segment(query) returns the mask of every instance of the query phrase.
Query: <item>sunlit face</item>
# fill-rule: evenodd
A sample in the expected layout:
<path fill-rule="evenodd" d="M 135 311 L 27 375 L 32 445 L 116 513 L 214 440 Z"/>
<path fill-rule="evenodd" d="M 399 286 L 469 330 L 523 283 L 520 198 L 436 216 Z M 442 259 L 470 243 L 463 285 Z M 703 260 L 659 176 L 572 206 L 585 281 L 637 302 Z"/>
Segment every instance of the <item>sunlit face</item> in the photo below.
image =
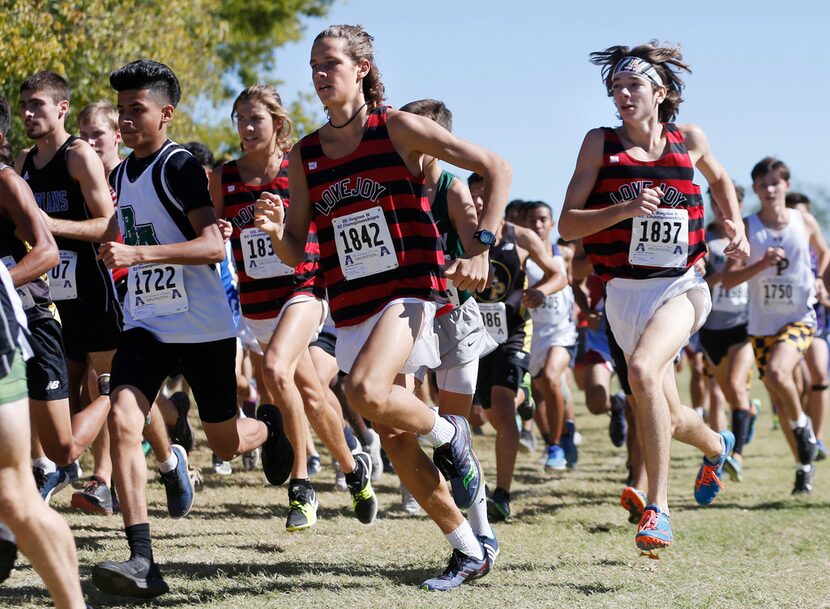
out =
<path fill-rule="evenodd" d="M 25 90 L 21 94 L 21 98 L 19 106 L 27 136 L 31 139 L 38 139 L 53 132 L 64 121 L 70 103 L 66 100 L 55 101 L 51 92 L 44 90 L 39 91 Z"/>
<path fill-rule="evenodd" d="M 119 127 L 124 144 L 136 151 L 137 155 L 154 152 L 165 124 L 172 118 L 173 108 L 171 104 L 164 104 L 147 89 L 133 89 L 118 92 L 117 109 L 119 113 Z"/>
<path fill-rule="evenodd" d="M 483 207 L 484 185 L 484 181 L 480 180 L 469 185 L 469 188 L 478 216 L 481 217 Z"/>
<path fill-rule="evenodd" d="M 121 137 L 118 130 L 113 130 L 110 124 L 95 116 L 90 120 L 81 122 L 79 126 L 80 138 L 90 144 L 95 151 L 102 159 L 106 159 L 113 155 L 117 156 Z"/>
<path fill-rule="evenodd" d="M 644 78 L 623 72 L 615 76 L 612 81 L 612 91 L 614 103 L 621 118 L 625 121 L 640 121 L 657 115 L 657 108 L 665 97 L 665 87 L 655 87 L 651 82 Z"/>
<path fill-rule="evenodd" d="M 313 84 L 320 100 L 327 108 L 350 102 L 356 97 L 362 94 L 361 81 L 369 71 L 369 63 L 366 59 L 356 63 L 351 58 L 344 50 L 345 40 L 340 38 L 322 38 L 313 44 L 310 61 Z"/>
<path fill-rule="evenodd" d="M 277 122 L 276 126 L 274 119 L 264 104 L 256 99 L 248 99 L 239 102 L 236 106 L 236 117 L 237 129 L 243 149 L 247 152 L 260 151 L 273 154 L 275 148 L 276 131 L 282 126 Z"/>
<path fill-rule="evenodd" d="M 525 216 L 525 224 L 532 230 L 545 242 L 547 242 L 554 225 L 550 209 L 545 206 L 539 206 L 528 211 Z"/>
<path fill-rule="evenodd" d="M 784 205 L 785 203 L 786 195 L 790 187 L 790 182 L 779 177 L 776 172 L 772 171 L 764 175 L 756 177 L 753 183 L 753 190 L 761 201 L 762 206 L 777 205 L 775 204 Z"/>

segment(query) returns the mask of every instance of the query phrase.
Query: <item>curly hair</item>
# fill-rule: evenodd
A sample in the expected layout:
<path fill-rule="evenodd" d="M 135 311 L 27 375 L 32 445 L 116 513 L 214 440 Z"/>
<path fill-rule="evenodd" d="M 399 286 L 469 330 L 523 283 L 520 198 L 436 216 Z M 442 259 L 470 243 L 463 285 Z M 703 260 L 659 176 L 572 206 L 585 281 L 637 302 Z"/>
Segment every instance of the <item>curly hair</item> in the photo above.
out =
<path fill-rule="evenodd" d="M 344 52 L 356 63 L 365 59 L 370 63 L 369 73 L 363 78 L 362 87 L 365 99 L 370 109 L 378 108 L 382 103 L 385 95 L 385 88 L 381 80 L 381 75 L 374 59 L 373 37 L 364 30 L 362 25 L 350 25 L 343 24 L 329 26 L 317 35 L 314 42 L 327 38 L 340 39 L 344 40 Z"/>
<path fill-rule="evenodd" d="M 284 108 L 279 94 L 273 86 L 265 84 L 257 84 L 246 88 L 238 95 L 233 104 L 231 115 L 232 120 L 236 121 L 238 105 L 242 102 L 249 101 L 258 101 L 263 104 L 272 118 L 274 124 L 277 150 L 285 150 L 290 148 L 293 142 L 293 122 Z"/>
<path fill-rule="evenodd" d="M 602 75 L 609 97 L 613 97 L 612 84 L 613 70 L 622 58 L 628 56 L 638 57 L 652 64 L 664 82 L 667 92 L 666 96 L 658 108 L 659 119 L 663 122 L 670 122 L 675 119 L 682 101 L 682 92 L 685 86 L 683 80 L 679 77 L 678 72 L 683 71 L 691 73 L 690 67 L 684 62 L 678 45 L 660 44 L 657 40 L 653 40 L 648 43 L 631 48 L 619 45 L 612 46 L 604 50 L 590 53 L 590 62 L 602 67 Z"/>

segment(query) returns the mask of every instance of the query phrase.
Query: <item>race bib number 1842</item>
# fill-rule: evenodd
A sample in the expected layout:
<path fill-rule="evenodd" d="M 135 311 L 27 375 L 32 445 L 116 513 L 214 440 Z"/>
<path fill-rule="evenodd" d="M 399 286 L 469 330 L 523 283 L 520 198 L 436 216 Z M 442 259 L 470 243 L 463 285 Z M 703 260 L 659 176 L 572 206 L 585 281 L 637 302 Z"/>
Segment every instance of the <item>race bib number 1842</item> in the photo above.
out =
<path fill-rule="evenodd" d="M 331 219 L 339 261 L 345 280 L 351 280 L 372 275 L 396 268 L 399 264 L 384 213 L 380 206 Z"/>

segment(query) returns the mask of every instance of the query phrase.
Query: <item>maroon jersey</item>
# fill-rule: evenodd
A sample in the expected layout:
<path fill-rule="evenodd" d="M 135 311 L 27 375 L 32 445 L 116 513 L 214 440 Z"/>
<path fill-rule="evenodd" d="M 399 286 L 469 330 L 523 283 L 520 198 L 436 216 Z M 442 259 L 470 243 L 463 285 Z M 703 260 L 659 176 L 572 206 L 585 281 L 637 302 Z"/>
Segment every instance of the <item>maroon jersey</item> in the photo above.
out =
<path fill-rule="evenodd" d="M 386 108 L 382 107 L 370 112 L 362 140 L 354 152 L 340 159 L 330 159 L 323 154 L 318 131 L 300 141 L 301 156 L 318 233 L 320 252 L 320 266 L 324 275 L 332 317 L 338 327 L 359 324 L 378 312 L 394 298 L 411 297 L 447 304 L 444 258 L 439 237 L 425 192 L 425 177 L 412 175 L 388 137 Z"/>
<path fill-rule="evenodd" d="M 289 207 L 288 176 L 288 160 L 285 154 L 278 174 L 271 182 L 255 186 L 248 185 L 241 179 L 236 161 L 231 161 L 223 165 L 221 183 L 224 206 L 224 216 L 232 225 L 231 244 L 238 277 L 240 302 L 243 316 L 255 319 L 269 319 L 277 316 L 287 300 L 298 294 L 309 294 L 323 299 L 325 293 L 322 278 L 318 271 L 319 251 L 315 226 L 311 223 L 305 249 L 304 260 L 293 269 L 278 261 L 269 237 L 254 226 L 254 214 L 255 202 L 263 191 L 281 196 L 285 208 Z"/>
<path fill-rule="evenodd" d="M 663 156 L 655 161 L 639 161 L 629 156 L 614 128 L 603 128 L 605 138 L 602 165 L 594 187 L 585 205 L 585 209 L 602 209 L 635 199 L 643 189 L 659 187 L 664 194 L 658 209 L 654 214 L 626 220 L 583 239 L 585 251 L 597 274 L 606 282 L 615 277 L 637 279 L 681 276 L 705 254 L 704 209 L 700 189 L 693 181 L 694 170 L 682 132 L 673 123 L 666 123 L 664 127 L 667 141 Z"/>

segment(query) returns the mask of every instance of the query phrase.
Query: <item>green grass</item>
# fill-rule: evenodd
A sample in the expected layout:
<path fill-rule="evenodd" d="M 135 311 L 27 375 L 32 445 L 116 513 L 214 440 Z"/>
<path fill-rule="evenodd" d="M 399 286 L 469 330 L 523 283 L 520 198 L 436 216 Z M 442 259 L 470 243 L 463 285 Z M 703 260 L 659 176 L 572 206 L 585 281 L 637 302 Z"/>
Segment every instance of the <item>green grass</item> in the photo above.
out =
<path fill-rule="evenodd" d="M 830 464 L 819 463 L 813 495 L 794 499 L 790 494 L 794 477 L 793 462 L 780 431 L 772 431 L 768 407 L 761 417 L 755 441 L 747 447 L 744 483 L 728 485 L 711 507 L 698 508 L 691 494 L 699 459 L 693 450 L 677 443 L 673 445 L 670 493 L 675 544 L 656 561 L 639 557 L 634 545 L 635 528 L 617 502 L 625 481 L 625 453 L 607 440 L 607 417 L 593 417 L 578 405 L 578 424 L 584 437 L 578 470 L 557 476 L 545 476 L 537 456 L 519 455 L 513 497 L 514 520 L 496 527 L 503 549 L 495 570 L 486 578 L 448 594 L 422 592 L 416 585 L 444 568 L 449 552 L 440 531 L 425 519 L 405 517 L 399 508 L 397 479 L 387 474 L 377 486 L 381 507 L 377 522 L 367 527 L 349 516 L 349 495 L 333 491 L 333 471 L 328 464 L 314 480 L 320 499 L 319 523 L 308 532 L 285 533 L 286 489 L 268 487 L 261 472 L 240 473 L 227 478 L 207 474 L 190 517 L 178 521 L 167 518 L 162 487 L 151 482 L 149 496 L 155 554 L 172 591 L 151 606 L 263 609 L 272 607 L 333 608 L 412 607 L 585 608 L 654 607 L 691 608 L 830 607 Z M 70 493 L 67 489 L 52 500 L 72 527 L 78 547 L 84 589 L 94 607 L 132 607 L 136 604 L 100 594 L 88 580 L 92 564 L 105 559 L 123 560 L 127 553 L 120 517 L 87 517 L 68 509 Z M 34 608 L 51 605 L 41 582 L 23 558 L 0 592 L 0 607 Z M 492 427 L 478 440 L 477 451 L 491 479 L 494 472 Z M 195 463 L 209 471 L 209 454 L 203 444 L 196 450 Z"/>

